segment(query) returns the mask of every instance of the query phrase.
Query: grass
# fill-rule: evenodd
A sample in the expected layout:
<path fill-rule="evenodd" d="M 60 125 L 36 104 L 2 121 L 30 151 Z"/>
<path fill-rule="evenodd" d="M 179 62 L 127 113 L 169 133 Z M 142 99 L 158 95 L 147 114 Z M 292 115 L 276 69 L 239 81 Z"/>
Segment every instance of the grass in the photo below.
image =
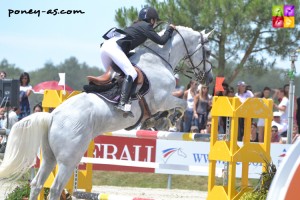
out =
<path fill-rule="evenodd" d="M 93 171 L 93 185 L 106 185 L 126 187 L 132 187 L 155 188 L 167 188 L 168 179 L 168 175 L 162 174 L 143 173 L 123 172 L 98 171 L 97 171 Z M 176 175 L 172 175 L 172 182 L 171 189 L 184 189 L 193 190 L 208 191 L 208 177 L 202 176 L 177 175 Z M 257 179 L 249 179 L 249 185 L 253 186 L 257 185 L 258 181 Z M 223 185 L 223 178 L 216 178 L 216 185 Z M 240 179 L 237 179 L 237 188 L 239 188 Z"/>

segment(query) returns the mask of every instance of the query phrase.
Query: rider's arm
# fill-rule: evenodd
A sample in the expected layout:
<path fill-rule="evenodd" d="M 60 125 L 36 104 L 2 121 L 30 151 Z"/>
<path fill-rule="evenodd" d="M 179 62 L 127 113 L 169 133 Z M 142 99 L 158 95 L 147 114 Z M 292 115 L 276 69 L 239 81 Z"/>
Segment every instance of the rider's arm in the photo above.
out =
<path fill-rule="evenodd" d="M 172 35 L 172 34 L 174 30 L 175 29 L 171 26 L 168 27 L 162 36 L 158 35 L 155 31 L 151 25 L 152 24 L 148 24 L 146 27 L 147 30 L 146 30 L 144 34 L 145 34 L 147 38 L 148 38 L 154 42 L 161 45 L 164 45 Z"/>

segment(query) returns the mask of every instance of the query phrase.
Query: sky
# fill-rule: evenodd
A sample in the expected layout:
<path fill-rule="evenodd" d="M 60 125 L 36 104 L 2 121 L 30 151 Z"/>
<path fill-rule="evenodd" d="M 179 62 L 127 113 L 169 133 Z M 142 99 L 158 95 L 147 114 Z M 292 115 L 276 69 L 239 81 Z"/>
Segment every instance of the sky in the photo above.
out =
<path fill-rule="evenodd" d="M 99 44 L 103 42 L 102 35 L 111 28 L 117 26 L 114 18 L 116 10 L 123 7 L 129 8 L 132 6 L 139 9 L 146 4 L 144 0 L 27 0 L 23 1 L 11 0 L 0 0 L 0 60 L 7 59 L 10 64 L 14 64 L 18 67 L 25 71 L 33 71 L 44 67 L 45 63 L 51 62 L 56 66 L 72 56 L 76 57 L 80 64 L 84 62 L 91 66 L 95 66 L 103 69 L 99 55 Z M 52 15 L 41 12 L 55 9 L 62 10 L 81 10 L 85 14 L 66 14 Z M 277 58 L 278 63 L 276 67 L 281 68 L 290 69 L 290 61 L 287 59 L 283 61 Z M 40 11 L 40 15 L 36 14 L 15 14 L 21 10 L 25 10 L 29 12 L 30 9 Z M 300 65 L 298 60 L 295 65 Z"/>
<path fill-rule="evenodd" d="M 102 35 L 111 28 L 117 26 L 114 18 L 116 10 L 123 7 L 129 8 L 132 6 L 139 9 L 146 4 L 144 0 L 41 0 L 27 0 L 23 1 L 11 0 L 0 0 L 0 60 L 7 59 L 10 64 L 14 64 L 18 67 L 25 71 L 32 71 L 44 67 L 45 62 L 51 62 L 55 65 L 64 62 L 64 60 L 74 56 L 79 60 L 79 64 L 84 62 L 91 66 L 102 67 L 99 55 L 99 44 L 103 42 Z M 46 14 L 49 9 L 68 10 L 81 10 L 85 14 L 60 14 L 56 15 Z M 30 9 L 40 11 L 40 15 L 36 14 L 16 14 L 21 10 L 26 10 L 29 12 Z"/>

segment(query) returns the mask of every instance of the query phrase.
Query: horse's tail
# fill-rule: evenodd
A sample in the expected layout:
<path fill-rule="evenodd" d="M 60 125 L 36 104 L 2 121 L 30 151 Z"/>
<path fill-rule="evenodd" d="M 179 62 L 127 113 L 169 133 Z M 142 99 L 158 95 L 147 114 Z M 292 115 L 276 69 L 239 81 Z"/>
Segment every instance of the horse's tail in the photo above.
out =
<path fill-rule="evenodd" d="M 52 121 L 52 115 L 49 113 L 42 112 L 38 113 L 35 113 L 29 116 L 14 124 L 9 134 L 6 148 L 3 161 L 0 166 L 0 178 L 5 178 L 14 180 L 26 172 L 29 168 L 35 164 L 36 159 L 39 147 L 40 147 L 43 135 L 45 138 L 47 136 L 50 125 Z"/>

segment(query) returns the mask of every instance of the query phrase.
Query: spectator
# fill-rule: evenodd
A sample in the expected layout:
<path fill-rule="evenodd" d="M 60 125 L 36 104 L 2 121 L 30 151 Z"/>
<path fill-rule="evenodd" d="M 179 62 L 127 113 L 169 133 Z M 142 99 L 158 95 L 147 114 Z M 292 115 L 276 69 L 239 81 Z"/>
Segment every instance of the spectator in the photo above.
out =
<path fill-rule="evenodd" d="M 280 112 L 281 112 L 281 122 L 283 123 L 287 123 L 288 121 L 288 109 L 289 101 L 288 99 L 285 95 L 284 89 L 279 89 L 278 98 L 279 99 L 281 99 L 281 101 L 278 105 L 274 103 L 273 105 L 275 108 L 276 109 Z"/>
<path fill-rule="evenodd" d="M 282 113 L 278 112 L 273 112 L 273 119 L 271 125 L 272 126 L 276 126 L 278 130 L 279 135 L 282 137 L 286 137 L 287 135 L 287 125 L 286 123 L 282 123 L 281 121 L 281 117 Z"/>
<path fill-rule="evenodd" d="M 245 102 L 247 98 L 249 98 L 254 97 L 253 93 L 249 90 L 246 90 L 246 83 L 243 81 L 239 81 L 237 85 L 237 93 L 235 95 L 237 98 L 238 96 L 240 100 L 243 104 Z M 238 127 L 238 141 L 242 141 L 244 134 L 244 118 L 239 118 Z"/>
<path fill-rule="evenodd" d="M 282 140 L 282 139 L 278 133 L 278 130 L 277 125 L 276 127 L 275 125 L 271 127 L 271 143 L 283 143 Z"/>
<path fill-rule="evenodd" d="M 28 97 L 31 95 L 32 91 L 32 87 L 33 86 L 29 85 L 30 81 L 30 77 L 28 73 L 26 72 L 25 72 L 20 75 L 20 111 L 21 111 L 19 115 L 19 120 L 20 120 L 25 117 L 29 115 L 30 115 L 30 106 Z"/>
<path fill-rule="evenodd" d="M 254 93 L 254 96 L 260 98 L 266 98 L 266 99 L 270 98 L 271 90 L 270 88 L 266 86 L 267 87 L 264 87 L 263 91 Z"/>
<path fill-rule="evenodd" d="M 33 113 L 38 112 L 42 112 L 43 110 L 42 106 L 40 104 L 36 104 L 33 108 Z"/>
<path fill-rule="evenodd" d="M 179 85 L 179 81 L 180 79 L 178 74 L 173 75 L 175 76 L 176 84 L 175 89 L 172 93 L 172 95 L 179 98 L 183 98 L 184 92 L 184 87 Z"/>
<path fill-rule="evenodd" d="M 4 79 L 8 76 L 7 75 L 5 71 L 0 71 L 0 79 Z"/>
<path fill-rule="evenodd" d="M 14 108 L 6 107 L 5 108 L 1 108 L 1 113 L 4 113 L 4 117 L 2 125 L 2 128 L 10 130 L 14 124 L 18 121 L 18 116 L 17 116 L 19 112 L 19 108 L 13 107 Z M 0 153 L 4 153 L 6 148 L 7 136 L 2 136 L 1 138 Z M 4 111 L 7 111 L 8 108 L 9 112 L 8 113 Z"/>
<path fill-rule="evenodd" d="M 265 127 L 264 123 L 264 119 L 260 118 L 259 118 L 257 123 L 258 129 L 259 138 L 259 142 L 263 142 L 264 140 L 264 127 Z M 256 93 L 255 94 L 256 97 L 268 99 L 270 98 L 271 90 L 269 87 L 265 87 L 262 92 Z"/>
<path fill-rule="evenodd" d="M 250 143 L 251 142 L 259 142 L 258 138 L 257 125 L 255 122 L 252 122 L 251 127 Z"/>
<path fill-rule="evenodd" d="M 208 121 L 206 125 L 206 128 L 201 130 L 200 134 L 201 133 L 206 134 L 210 134 L 211 132 L 211 123 L 212 125 L 211 121 Z"/>
<path fill-rule="evenodd" d="M 243 103 L 247 98 L 254 97 L 253 93 L 249 90 L 246 90 L 246 83 L 243 81 L 239 81 L 237 85 L 238 86 L 237 93 L 234 95 L 237 97 L 239 97 L 240 101 Z"/>
<path fill-rule="evenodd" d="M 183 99 L 187 101 L 187 108 L 184 114 L 183 127 L 183 132 L 189 132 L 191 129 L 192 124 L 193 120 L 193 114 L 194 98 L 196 94 L 197 86 L 197 85 L 196 81 L 193 80 L 192 79 L 188 85 L 188 88 L 184 93 Z"/>
<path fill-rule="evenodd" d="M 230 97 L 234 97 L 235 96 L 234 92 L 234 88 L 230 86 L 229 88 L 228 86 L 228 91 L 227 96 Z"/>
<path fill-rule="evenodd" d="M 194 98 L 194 104 L 193 111 L 195 120 L 195 124 L 201 132 L 202 129 L 205 129 L 206 124 L 208 117 L 209 112 L 211 108 L 211 97 L 208 93 L 208 86 L 204 85 L 199 85 L 198 88 L 198 92 Z"/>

